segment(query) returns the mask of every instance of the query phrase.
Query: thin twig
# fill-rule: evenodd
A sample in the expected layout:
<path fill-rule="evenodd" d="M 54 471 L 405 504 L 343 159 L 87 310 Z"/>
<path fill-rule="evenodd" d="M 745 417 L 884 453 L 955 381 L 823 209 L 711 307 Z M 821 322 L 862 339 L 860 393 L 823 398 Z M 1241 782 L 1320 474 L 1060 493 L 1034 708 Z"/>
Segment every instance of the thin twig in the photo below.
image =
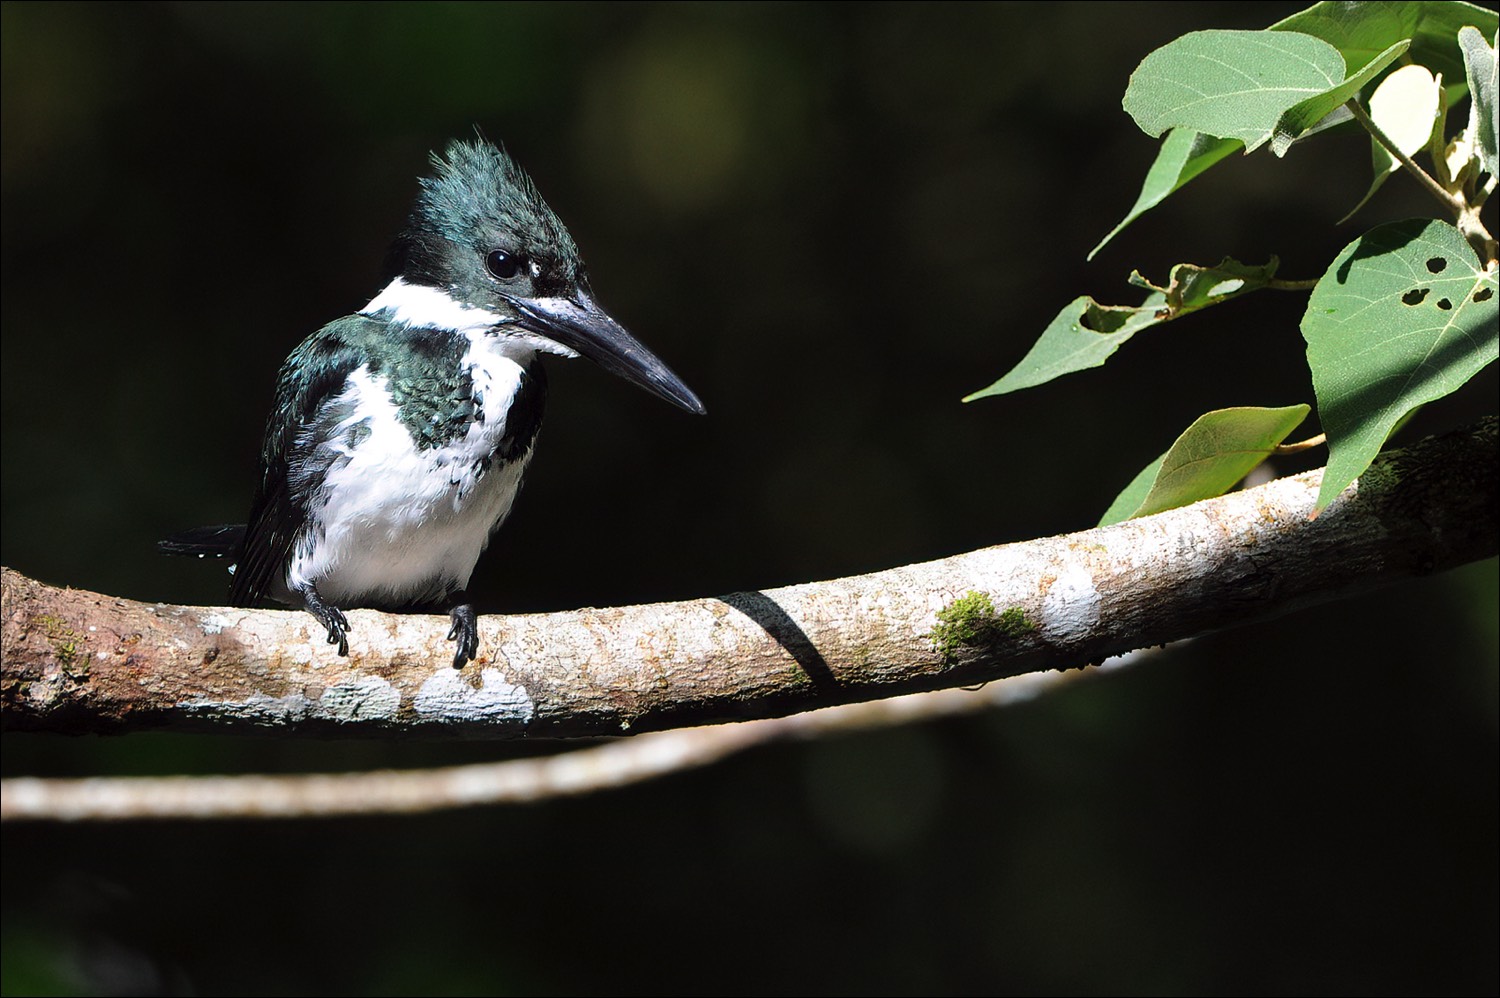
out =
<path fill-rule="evenodd" d="M 1466 207 L 1464 201 L 1451 194 L 1407 154 L 1398 147 L 1368 115 L 1356 98 L 1352 98 L 1344 104 L 1365 129 L 1404 167 L 1414 176 L 1423 187 L 1458 217 L 1462 215 Z"/>
<path fill-rule="evenodd" d="M 1277 455 L 1290 455 L 1316 447 L 1324 445 L 1326 441 L 1326 434 L 1320 433 L 1314 436 L 1301 441 L 1290 443 L 1286 443 L 1276 446 L 1272 452 Z"/>

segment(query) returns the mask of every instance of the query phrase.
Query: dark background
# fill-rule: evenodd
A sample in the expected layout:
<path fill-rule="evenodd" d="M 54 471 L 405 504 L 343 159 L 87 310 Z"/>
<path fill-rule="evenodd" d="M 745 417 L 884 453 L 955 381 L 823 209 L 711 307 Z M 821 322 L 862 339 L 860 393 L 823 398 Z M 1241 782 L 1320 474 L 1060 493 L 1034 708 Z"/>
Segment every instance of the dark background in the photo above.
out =
<path fill-rule="evenodd" d="M 1332 139 L 1225 163 L 1135 224 L 1090 265 L 1083 256 L 1131 204 L 1155 149 L 1118 107 L 1130 71 L 1149 50 L 1192 28 L 1265 26 L 1298 5 L 1014 3 L 991 6 L 26 5 L 3 6 L 3 563 L 43 580 L 153 601 L 220 603 L 228 581 L 216 567 L 157 559 L 151 544 L 171 529 L 244 518 L 275 369 L 304 334 L 366 302 L 432 150 L 480 125 L 525 164 L 586 255 L 600 299 L 702 394 L 711 415 L 694 420 L 582 362 L 552 362 L 550 411 L 527 486 L 471 587 L 483 612 L 542 610 L 682 598 L 841 576 L 1091 525 L 1123 484 L 1206 409 L 1313 401 L 1297 327 L 1305 297 L 1271 292 L 1138 337 L 1105 369 L 972 406 L 957 400 L 1003 373 L 1074 294 L 1131 302 L 1130 268 L 1160 279 L 1175 261 L 1282 256 L 1284 277 L 1314 277 L 1366 226 L 1431 210 L 1413 184 L 1397 177 L 1353 225 L 1335 226 L 1367 182 L 1366 143 Z M 1153 661 L 990 716 L 754 752 L 704 771 L 545 806 L 360 821 L 5 828 L 1 945 L 4 993 L 1485 993 L 1497 989 L 1497 571 L 1493 562 L 1177 647 Z M 553 746 L 296 742 L 147 735 L 108 739 L 5 736 L 7 775 L 335 770 L 504 758 Z M 1493 367 L 1455 398 L 1427 408 L 1403 439 L 1461 424 L 1496 406 Z"/>

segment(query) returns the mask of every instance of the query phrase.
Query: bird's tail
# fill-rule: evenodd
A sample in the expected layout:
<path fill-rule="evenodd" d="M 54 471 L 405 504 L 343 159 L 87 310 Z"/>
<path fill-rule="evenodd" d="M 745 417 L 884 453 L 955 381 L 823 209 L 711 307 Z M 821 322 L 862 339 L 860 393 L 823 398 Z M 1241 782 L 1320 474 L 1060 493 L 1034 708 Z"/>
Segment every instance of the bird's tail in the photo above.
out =
<path fill-rule="evenodd" d="M 210 558 L 239 557 L 247 528 L 245 524 L 222 524 L 195 528 L 173 534 L 157 543 L 159 553 L 171 555 Z"/>

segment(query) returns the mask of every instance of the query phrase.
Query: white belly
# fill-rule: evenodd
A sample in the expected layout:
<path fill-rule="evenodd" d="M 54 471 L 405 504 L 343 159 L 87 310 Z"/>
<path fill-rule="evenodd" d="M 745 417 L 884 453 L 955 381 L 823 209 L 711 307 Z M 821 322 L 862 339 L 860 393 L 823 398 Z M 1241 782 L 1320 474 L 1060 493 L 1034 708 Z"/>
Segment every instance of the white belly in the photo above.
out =
<path fill-rule="evenodd" d="M 465 433 L 442 446 L 419 450 L 397 414 L 384 378 L 362 367 L 351 376 L 337 403 L 352 407 L 352 412 L 320 448 L 333 448 L 333 462 L 315 495 L 307 530 L 296 541 L 285 579 L 291 588 L 311 581 L 325 600 L 342 607 L 368 605 L 394 607 L 437 600 L 466 586 L 492 532 L 510 512 L 532 449 L 513 461 L 489 460 L 507 431 L 504 417 L 472 422 Z M 521 384 L 523 365 L 497 354 L 475 359 L 473 385 L 487 412 L 504 414 Z"/>

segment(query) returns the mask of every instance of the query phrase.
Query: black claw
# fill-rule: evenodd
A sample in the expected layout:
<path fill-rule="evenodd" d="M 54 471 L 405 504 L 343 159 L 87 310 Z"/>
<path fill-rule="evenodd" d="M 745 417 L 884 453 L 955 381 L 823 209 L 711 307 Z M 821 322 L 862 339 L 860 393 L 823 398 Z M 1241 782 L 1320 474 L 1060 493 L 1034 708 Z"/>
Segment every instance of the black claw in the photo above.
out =
<path fill-rule="evenodd" d="M 330 623 L 327 643 L 338 646 L 338 654 L 343 657 L 348 657 L 348 646 L 346 633 L 342 625 L 335 623 Z"/>
<path fill-rule="evenodd" d="M 338 654 L 344 657 L 348 656 L 348 645 L 346 633 L 349 628 L 346 616 L 339 608 L 325 602 L 311 583 L 296 591 L 303 597 L 305 607 L 327 630 L 327 643 L 338 646 Z"/>
<path fill-rule="evenodd" d="M 471 604 L 464 602 L 455 604 L 450 610 L 452 626 L 446 638 L 457 642 L 453 665 L 454 669 L 461 669 L 466 662 L 476 660 L 479 644 L 477 624 L 477 616 Z M 458 598 L 466 598 L 464 594 L 458 594 Z"/>

